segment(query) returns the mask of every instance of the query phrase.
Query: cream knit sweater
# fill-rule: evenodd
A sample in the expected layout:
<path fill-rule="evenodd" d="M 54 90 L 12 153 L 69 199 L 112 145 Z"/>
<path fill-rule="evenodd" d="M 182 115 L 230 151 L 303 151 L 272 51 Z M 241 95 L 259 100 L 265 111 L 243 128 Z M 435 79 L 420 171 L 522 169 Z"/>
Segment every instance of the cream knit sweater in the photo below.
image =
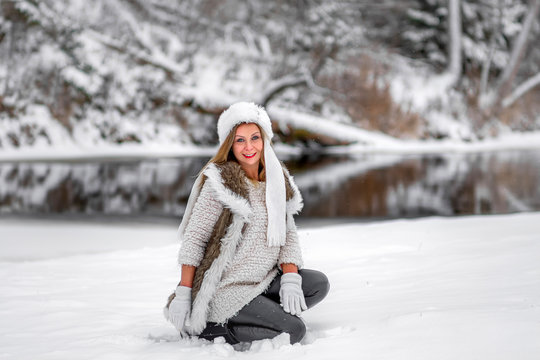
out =
<path fill-rule="evenodd" d="M 296 228 L 292 216 L 287 218 L 287 236 L 285 245 L 280 247 L 269 247 L 266 240 L 267 218 L 265 202 L 265 182 L 254 183 L 245 177 L 249 192 L 249 200 L 252 210 L 249 220 L 235 253 L 234 257 L 223 273 L 215 293 L 210 302 L 207 320 L 212 322 L 223 323 L 233 316 L 243 307 L 266 289 L 277 274 L 279 265 L 283 263 L 292 263 L 301 268 L 303 264 Z M 194 206 L 192 214 L 185 231 L 179 259 L 181 264 L 198 266 L 203 258 L 206 245 L 212 233 L 214 227 L 223 209 L 223 205 L 217 198 L 209 184 L 205 183 Z"/>

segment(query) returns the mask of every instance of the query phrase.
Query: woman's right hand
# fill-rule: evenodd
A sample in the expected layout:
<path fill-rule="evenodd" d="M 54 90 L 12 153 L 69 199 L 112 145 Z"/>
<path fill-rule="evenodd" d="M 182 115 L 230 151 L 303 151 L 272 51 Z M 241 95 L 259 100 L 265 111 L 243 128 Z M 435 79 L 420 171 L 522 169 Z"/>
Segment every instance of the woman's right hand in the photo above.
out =
<path fill-rule="evenodd" d="M 171 302 L 169 306 L 169 320 L 180 332 L 182 337 L 187 336 L 186 326 L 189 325 L 189 319 L 191 312 L 191 293 L 192 289 L 189 287 L 180 285 L 176 287 L 175 293 L 175 297 Z"/>

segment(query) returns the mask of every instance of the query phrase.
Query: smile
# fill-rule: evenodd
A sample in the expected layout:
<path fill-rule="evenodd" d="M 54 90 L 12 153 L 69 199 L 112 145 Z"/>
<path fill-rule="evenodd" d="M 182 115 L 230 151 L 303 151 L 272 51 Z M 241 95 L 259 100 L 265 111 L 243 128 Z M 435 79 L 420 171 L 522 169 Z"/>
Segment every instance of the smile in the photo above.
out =
<path fill-rule="evenodd" d="M 255 156 L 257 154 L 255 153 L 251 154 L 243 154 L 243 156 L 247 158 L 251 158 Z"/>

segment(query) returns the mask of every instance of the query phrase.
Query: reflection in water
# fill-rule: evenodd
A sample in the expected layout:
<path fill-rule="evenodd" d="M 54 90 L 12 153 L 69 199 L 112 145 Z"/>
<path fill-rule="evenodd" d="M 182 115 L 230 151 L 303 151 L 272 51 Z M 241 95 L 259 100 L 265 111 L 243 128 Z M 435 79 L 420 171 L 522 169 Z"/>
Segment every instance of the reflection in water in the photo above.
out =
<path fill-rule="evenodd" d="M 540 210 L 540 152 L 523 152 L 496 153 L 419 156 L 397 159 L 392 156 L 369 156 L 322 167 L 316 170 L 297 173 L 296 178 L 301 186 L 306 206 L 302 215 L 312 217 L 406 217 L 434 215 L 490 214 Z"/>
<path fill-rule="evenodd" d="M 403 217 L 433 215 L 486 214 L 540 210 L 540 152 L 514 152 L 458 155 L 414 156 L 368 155 L 352 159 L 325 158 L 313 163 L 290 162 L 288 165 L 304 197 L 305 206 L 301 217 Z M 0 163 L 0 214 L 33 214 L 58 213 L 179 217 L 182 213 L 194 180 L 207 158 L 183 158 L 177 159 L 130 162 L 40 163 Z"/>
<path fill-rule="evenodd" d="M 128 214 L 141 215 L 176 216 L 182 215 L 195 176 L 204 164 L 205 159 L 180 159 L 174 160 L 129 162 L 53 163 L 36 163 L 0 164 L 0 212 L 5 213 L 29 214 L 52 213 L 111 214 L 122 215 Z"/>

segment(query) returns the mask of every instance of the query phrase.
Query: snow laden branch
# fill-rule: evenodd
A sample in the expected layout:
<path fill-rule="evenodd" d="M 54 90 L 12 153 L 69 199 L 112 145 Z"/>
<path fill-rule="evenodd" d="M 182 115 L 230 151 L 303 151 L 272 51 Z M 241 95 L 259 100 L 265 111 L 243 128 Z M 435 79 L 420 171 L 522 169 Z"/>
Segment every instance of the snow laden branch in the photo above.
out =
<path fill-rule="evenodd" d="M 114 39 L 93 30 L 85 30 L 89 37 L 97 41 L 109 49 L 132 56 L 137 61 L 140 63 L 150 65 L 163 70 L 170 76 L 181 76 L 185 71 L 184 67 L 176 63 L 167 60 L 163 57 L 155 57 L 140 50 L 131 48 Z"/>
<path fill-rule="evenodd" d="M 540 72 L 534 76 L 530 78 L 517 87 L 510 95 L 503 99 L 502 104 L 503 108 L 506 108 L 510 106 L 517 100 L 529 91 L 540 84 Z"/>
<path fill-rule="evenodd" d="M 151 26 L 138 20 L 121 2 L 111 2 L 110 5 L 114 7 L 124 23 L 128 25 L 132 33 L 132 35 L 144 52 L 150 54 L 141 58 L 151 64 L 160 65 L 162 69 L 173 69 L 175 74 L 186 70 L 178 68 L 178 62 L 171 59 L 169 55 L 164 52 L 157 46 L 156 42 L 150 35 L 150 30 Z M 172 38 L 176 35 L 162 27 L 162 29 Z"/>

